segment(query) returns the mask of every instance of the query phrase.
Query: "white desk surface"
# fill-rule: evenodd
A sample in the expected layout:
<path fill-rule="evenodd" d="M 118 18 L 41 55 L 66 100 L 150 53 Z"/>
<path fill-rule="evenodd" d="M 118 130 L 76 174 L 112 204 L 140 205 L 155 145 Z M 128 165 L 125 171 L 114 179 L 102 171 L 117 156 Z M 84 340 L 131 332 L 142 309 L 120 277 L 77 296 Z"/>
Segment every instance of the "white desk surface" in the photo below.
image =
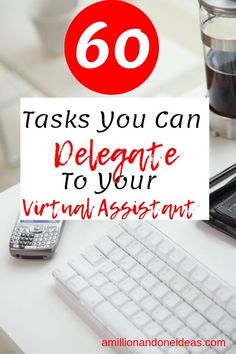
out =
<path fill-rule="evenodd" d="M 18 215 L 19 187 L 16 186 L 0 194 L 0 238 L 1 242 L 0 253 L 0 324 L 26 354 L 59 354 L 112 353 L 109 349 L 101 348 L 100 340 L 60 298 L 55 292 L 53 279 L 51 275 L 53 269 L 97 239 L 108 226 L 109 222 L 67 222 L 56 256 L 50 261 L 29 261 L 17 260 L 9 256 L 8 245 L 9 239 Z M 199 34 L 198 5 L 190 5 L 189 0 L 182 0 L 179 8 L 174 0 L 158 0 L 158 9 L 154 8 L 153 0 L 138 1 L 150 15 L 160 31 L 161 49 L 159 67 L 152 79 L 134 93 L 138 95 L 158 94 L 162 89 L 179 94 L 201 82 L 204 76 L 203 72 L 201 46 Z M 63 58 L 47 59 L 42 54 L 38 38 L 29 16 L 28 10 L 36 0 L 1 0 L 0 22 L 1 26 L 0 41 L 0 55 L 10 63 L 37 86 L 54 96 L 72 95 L 85 96 L 92 93 L 78 85 L 66 68 Z M 159 227 L 188 251 L 236 288 L 236 279 L 235 275 L 236 263 L 235 251 L 236 241 L 213 230 L 201 222 L 174 222 L 161 222 Z M 235 153 L 236 143 L 219 139 L 211 139 L 211 174 L 217 172 L 235 162 Z M 176 21 L 177 27 L 170 25 Z M 198 172 L 201 173 L 201 165 Z"/>
<path fill-rule="evenodd" d="M 1 217 L 0 232 L 1 243 L 0 254 L 0 277 L 1 281 L 0 302 L 0 325 L 4 329 L 26 354 L 61 354 L 110 353 L 109 349 L 101 348 L 99 339 L 92 331 L 63 301 L 55 291 L 54 282 L 51 274 L 52 270 L 93 242 L 107 229 L 111 222 L 67 222 L 55 257 L 49 261 L 40 261 L 18 260 L 9 255 L 8 242 L 18 214 L 19 192 L 19 185 L 14 187 L 0 194 L 0 213 Z M 158 226 L 179 244 L 229 283 L 236 288 L 236 279 L 235 275 L 236 263 L 236 240 L 215 231 L 201 222 L 160 222 Z M 235 162 L 235 156 L 236 142 L 228 141 L 215 137 L 211 142 L 211 174 L 215 173 Z M 201 173 L 201 165 L 198 172 Z"/>

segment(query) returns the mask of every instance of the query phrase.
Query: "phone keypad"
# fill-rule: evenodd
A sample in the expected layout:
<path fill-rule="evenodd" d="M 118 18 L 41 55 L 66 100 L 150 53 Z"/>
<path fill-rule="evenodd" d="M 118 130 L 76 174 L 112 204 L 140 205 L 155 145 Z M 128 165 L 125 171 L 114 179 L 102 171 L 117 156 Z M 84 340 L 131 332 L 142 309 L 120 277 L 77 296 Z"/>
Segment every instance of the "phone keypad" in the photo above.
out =
<path fill-rule="evenodd" d="M 58 236 L 58 228 L 54 226 L 42 227 L 38 227 L 32 226 L 34 227 L 16 227 L 13 232 L 12 236 L 10 240 L 10 245 L 11 247 L 23 249 L 28 247 L 32 249 L 35 248 L 40 249 L 51 248 L 54 246 Z"/>
<path fill-rule="evenodd" d="M 58 233 L 55 229 L 54 231 L 50 232 L 47 231 L 41 234 L 36 234 L 34 237 L 32 245 L 36 247 L 37 248 L 50 248 L 55 244 L 57 237 Z"/>

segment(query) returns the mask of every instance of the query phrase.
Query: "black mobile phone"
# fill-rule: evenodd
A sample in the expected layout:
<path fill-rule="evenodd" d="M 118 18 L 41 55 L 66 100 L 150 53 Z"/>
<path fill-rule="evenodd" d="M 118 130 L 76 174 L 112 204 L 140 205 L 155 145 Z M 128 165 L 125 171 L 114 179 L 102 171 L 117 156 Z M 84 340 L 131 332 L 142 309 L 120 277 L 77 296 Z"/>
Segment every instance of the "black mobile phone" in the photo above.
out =
<path fill-rule="evenodd" d="M 210 188 L 217 186 L 219 183 L 223 183 L 220 187 L 215 189 L 214 191 L 210 193 L 210 216 L 209 220 L 205 220 L 206 223 L 220 231 L 221 231 L 232 237 L 236 239 L 236 163 L 225 170 L 210 179 Z M 227 179 L 233 176 L 230 180 L 224 183 Z"/>

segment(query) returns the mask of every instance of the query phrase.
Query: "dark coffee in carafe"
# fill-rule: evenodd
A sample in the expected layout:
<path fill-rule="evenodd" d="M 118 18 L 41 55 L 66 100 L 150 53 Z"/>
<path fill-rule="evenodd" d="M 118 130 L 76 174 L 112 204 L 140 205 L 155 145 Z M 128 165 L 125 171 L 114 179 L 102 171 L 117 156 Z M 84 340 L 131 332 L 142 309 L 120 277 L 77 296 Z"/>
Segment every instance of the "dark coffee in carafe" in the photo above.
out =
<path fill-rule="evenodd" d="M 222 116 L 236 119 L 236 53 L 230 52 L 226 52 L 218 51 L 211 49 L 207 56 L 206 67 L 207 81 L 208 91 L 210 102 L 210 106 L 212 111 Z"/>

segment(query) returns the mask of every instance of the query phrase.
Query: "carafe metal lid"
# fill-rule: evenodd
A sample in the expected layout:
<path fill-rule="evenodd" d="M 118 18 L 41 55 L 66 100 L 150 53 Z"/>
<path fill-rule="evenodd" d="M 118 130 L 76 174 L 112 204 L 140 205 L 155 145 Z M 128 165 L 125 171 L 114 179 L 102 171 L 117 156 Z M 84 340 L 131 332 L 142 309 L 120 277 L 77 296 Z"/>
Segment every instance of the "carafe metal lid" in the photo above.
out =
<path fill-rule="evenodd" d="M 214 14 L 219 14 L 231 17 L 236 17 L 236 0 L 199 0 L 200 5 L 204 6 L 208 11 Z"/>

